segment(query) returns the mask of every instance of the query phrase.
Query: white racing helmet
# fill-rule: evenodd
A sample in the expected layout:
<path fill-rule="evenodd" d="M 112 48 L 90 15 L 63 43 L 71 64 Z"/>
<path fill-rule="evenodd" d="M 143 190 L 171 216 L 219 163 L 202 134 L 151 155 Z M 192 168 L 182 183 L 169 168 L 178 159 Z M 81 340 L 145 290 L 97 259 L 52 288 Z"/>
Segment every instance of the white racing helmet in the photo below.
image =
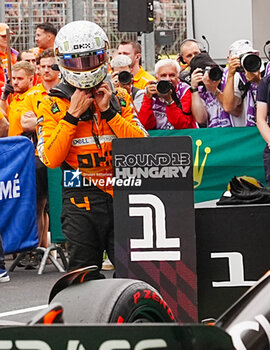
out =
<path fill-rule="evenodd" d="M 103 81 L 107 74 L 107 65 L 109 57 L 108 53 L 109 45 L 109 41 L 103 29 L 93 22 L 80 20 L 68 23 L 60 29 L 55 39 L 54 49 L 60 71 L 63 77 L 68 83 L 77 88 L 86 89 L 96 86 Z"/>

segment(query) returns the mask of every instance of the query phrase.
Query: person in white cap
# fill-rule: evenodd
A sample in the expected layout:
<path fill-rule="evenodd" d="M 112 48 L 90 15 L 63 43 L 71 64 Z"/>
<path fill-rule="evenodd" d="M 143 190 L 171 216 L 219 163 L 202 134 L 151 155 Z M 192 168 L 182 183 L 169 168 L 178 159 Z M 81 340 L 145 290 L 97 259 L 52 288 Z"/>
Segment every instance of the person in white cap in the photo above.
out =
<path fill-rule="evenodd" d="M 140 108 L 142 104 L 145 91 L 145 89 L 140 89 L 136 88 L 133 84 L 134 80 L 131 68 L 132 61 L 130 57 L 126 55 L 116 55 L 111 61 L 110 63 L 112 71 L 112 80 L 117 91 L 119 87 L 126 89 L 131 98 L 131 102 L 133 107 L 133 112 L 138 116 Z"/>
<path fill-rule="evenodd" d="M 8 63 L 7 42 L 7 31 L 8 25 L 4 23 L 0 23 L 0 87 L 2 87 L 7 79 L 8 79 L 7 75 L 8 69 Z M 11 48 L 11 63 L 14 64 L 16 63 L 17 59 L 18 52 L 15 49 Z M 12 30 L 11 32 L 10 30 L 10 34 L 13 34 Z"/>
<path fill-rule="evenodd" d="M 230 47 L 228 61 L 229 63 L 227 81 L 223 95 L 223 106 L 224 110 L 232 115 L 234 120 L 234 126 L 255 126 L 256 102 L 257 88 L 262 76 L 260 72 L 262 62 L 259 56 L 259 51 L 253 49 L 252 44 L 249 40 L 236 40 Z"/>

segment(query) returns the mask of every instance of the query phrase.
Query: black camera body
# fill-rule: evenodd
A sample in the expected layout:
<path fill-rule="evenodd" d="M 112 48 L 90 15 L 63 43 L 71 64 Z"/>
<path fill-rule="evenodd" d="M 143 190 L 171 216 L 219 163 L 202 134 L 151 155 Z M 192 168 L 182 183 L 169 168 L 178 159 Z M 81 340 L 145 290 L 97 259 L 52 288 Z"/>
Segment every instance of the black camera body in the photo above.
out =
<path fill-rule="evenodd" d="M 171 81 L 163 79 L 157 82 L 155 82 L 157 89 L 157 90 L 161 95 L 165 95 L 169 93 L 171 90 L 171 96 L 177 107 L 181 109 L 182 113 L 186 115 L 191 115 L 191 111 L 186 112 L 183 110 L 181 102 L 177 95 L 176 91 Z M 152 96 L 154 97 L 158 97 L 158 95 L 156 94 Z"/>
<path fill-rule="evenodd" d="M 217 65 L 215 66 L 211 66 L 213 67 L 208 66 L 203 69 L 201 69 L 203 74 L 206 72 L 208 72 L 208 73 L 210 80 L 214 81 L 218 81 L 222 78 L 223 72 L 221 68 Z"/>
<path fill-rule="evenodd" d="M 174 87 L 172 83 L 170 82 L 172 81 L 166 80 L 161 80 L 157 82 L 157 91 L 161 94 L 166 95 L 171 90 L 175 91 L 174 90 Z"/>
<path fill-rule="evenodd" d="M 128 71 L 123 71 L 118 74 L 118 81 L 123 85 L 127 85 L 131 83 L 133 78 L 133 75 Z"/>

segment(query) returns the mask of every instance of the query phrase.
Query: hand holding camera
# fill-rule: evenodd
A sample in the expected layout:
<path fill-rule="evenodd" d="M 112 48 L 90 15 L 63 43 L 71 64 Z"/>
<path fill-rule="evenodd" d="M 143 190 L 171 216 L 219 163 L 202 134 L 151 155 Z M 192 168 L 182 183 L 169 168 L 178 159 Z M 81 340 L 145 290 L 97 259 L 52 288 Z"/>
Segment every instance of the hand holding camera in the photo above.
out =
<path fill-rule="evenodd" d="M 152 99 L 152 97 L 158 96 L 157 86 L 157 82 L 153 81 L 149 81 L 146 87 L 146 96 L 150 99 Z"/>
<path fill-rule="evenodd" d="M 164 79 L 157 82 L 150 82 L 146 89 L 146 94 L 148 98 L 156 97 L 160 97 L 164 99 L 166 102 L 170 102 L 174 99 L 172 97 L 173 91 L 175 94 L 175 90 L 173 84 L 172 85 L 171 81 L 167 80 Z"/>
<path fill-rule="evenodd" d="M 197 81 L 199 86 L 203 84 L 203 79 L 199 79 L 204 77 L 204 78 L 208 77 L 211 81 L 215 82 L 219 82 L 222 78 L 223 72 L 222 68 L 212 60 L 212 59 L 207 53 L 203 52 L 193 57 L 190 63 L 190 70 L 191 74 L 195 73 L 195 78 L 193 75 L 193 82 Z M 199 74 L 199 69 L 201 73 L 201 75 L 199 75 Z"/>
<path fill-rule="evenodd" d="M 115 88 L 119 87 L 124 88 L 129 92 L 130 94 L 133 81 L 133 74 L 128 71 L 123 71 L 119 72 L 114 72 L 112 75 L 112 80 Z"/>
<path fill-rule="evenodd" d="M 118 72 L 113 72 L 111 76 L 112 80 L 112 81 L 114 88 L 118 88 L 119 87 Z"/>
<path fill-rule="evenodd" d="M 202 83 L 204 74 L 203 73 L 202 69 L 200 68 L 196 68 L 191 75 L 191 84 L 190 84 L 192 89 L 197 89 L 200 83 Z"/>
<path fill-rule="evenodd" d="M 228 72 L 228 76 L 234 76 L 238 68 L 239 69 L 241 67 L 241 63 L 239 57 L 235 56 L 236 57 L 231 57 L 229 61 Z"/>
<path fill-rule="evenodd" d="M 262 63 L 262 61 L 257 52 L 251 52 L 241 53 L 241 51 L 234 50 L 236 51 L 231 51 L 231 55 L 232 59 L 236 57 L 239 59 L 240 66 L 237 69 L 237 71 L 242 72 L 250 72 L 255 73 L 253 72 L 259 71 Z"/>
<path fill-rule="evenodd" d="M 256 81 L 256 77 L 249 73 L 255 73 L 260 71 L 260 69 L 262 62 L 261 58 L 255 53 L 250 53 L 240 54 L 240 52 L 235 51 L 231 51 L 231 58 L 229 64 L 229 74 L 235 74 L 235 72 L 245 72 L 246 75 L 248 80 L 253 81 L 253 77 Z M 247 77 L 250 76 L 250 79 Z"/>
<path fill-rule="evenodd" d="M 173 90 L 174 92 L 174 87 L 170 80 L 160 80 L 157 84 L 157 90 L 160 95 L 165 95 L 170 94 L 170 96 Z"/>

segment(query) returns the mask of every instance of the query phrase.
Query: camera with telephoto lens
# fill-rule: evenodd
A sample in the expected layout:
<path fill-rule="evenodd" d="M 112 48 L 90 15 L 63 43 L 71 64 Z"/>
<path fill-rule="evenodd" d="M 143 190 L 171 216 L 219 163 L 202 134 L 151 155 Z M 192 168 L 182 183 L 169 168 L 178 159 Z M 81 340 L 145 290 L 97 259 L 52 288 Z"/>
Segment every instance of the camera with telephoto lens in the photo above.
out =
<path fill-rule="evenodd" d="M 127 85 L 131 83 L 133 76 L 130 72 L 126 71 L 123 71 L 118 74 L 118 81 L 123 85 Z"/>
<path fill-rule="evenodd" d="M 202 52 L 202 53 L 195 55 L 190 62 L 190 76 L 194 71 L 195 69 L 200 68 L 202 73 L 208 72 L 209 78 L 210 80 L 214 81 L 218 81 L 222 79 L 223 73 L 223 69 L 216 63 L 213 60 L 209 55 L 208 53 L 204 52 Z M 199 85 L 204 85 L 203 82 L 200 82 Z M 187 78 L 185 80 L 187 83 Z M 180 73 L 180 77 L 181 79 L 181 75 Z M 190 80 L 191 82 L 191 77 Z"/>
<path fill-rule="evenodd" d="M 262 63 L 262 61 L 258 54 L 255 53 L 257 52 L 249 52 L 243 53 L 243 51 L 237 50 L 231 50 L 230 55 L 232 57 L 238 57 L 240 60 L 241 67 L 239 67 L 235 70 L 238 72 L 245 72 L 243 71 L 251 72 L 255 72 L 259 71 Z"/>
<path fill-rule="evenodd" d="M 173 83 L 172 85 L 171 81 L 167 80 L 160 80 L 159 82 L 158 80 L 157 87 L 157 91 L 161 94 L 165 95 L 165 94 L 169 93 L 170 90 L 174 90 Z"/>
<path fill-rule="evenodd" d="M 255 72 L 259 71 L 262 63 L 261 58 L 257 55 L 253 53 L 247 53 L 239 56 L 241 67 L 238 71 L 243 71 L 243 67 L 247 72 Z"/>

